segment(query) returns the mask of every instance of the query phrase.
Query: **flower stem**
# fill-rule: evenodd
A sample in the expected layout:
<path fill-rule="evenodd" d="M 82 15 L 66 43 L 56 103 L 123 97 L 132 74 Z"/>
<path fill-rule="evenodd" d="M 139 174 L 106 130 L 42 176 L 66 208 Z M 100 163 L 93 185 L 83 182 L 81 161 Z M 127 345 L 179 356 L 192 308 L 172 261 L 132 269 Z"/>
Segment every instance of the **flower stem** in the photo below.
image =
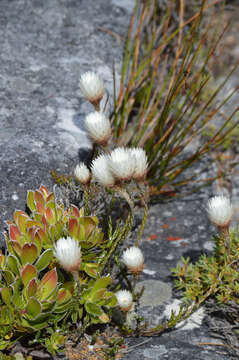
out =
<path fill-rule="evenodd" d="M 73 271 L 72 274 L 74 278 L 74 279 L 76 282 L 78 290 L 78 296 L 79 296 L 81 292 L 81 288 L 80 283 L 78 271 Z"/>

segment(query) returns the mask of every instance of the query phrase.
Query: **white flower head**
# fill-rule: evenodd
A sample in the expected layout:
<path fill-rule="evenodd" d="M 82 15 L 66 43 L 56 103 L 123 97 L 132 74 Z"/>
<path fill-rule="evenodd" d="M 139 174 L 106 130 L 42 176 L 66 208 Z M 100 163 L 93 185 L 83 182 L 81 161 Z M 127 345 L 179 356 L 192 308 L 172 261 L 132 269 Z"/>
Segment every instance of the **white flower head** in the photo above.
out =
<path fill-rule="evenodd" d="M 132 308 L 133 302 L 133 298 L 131 292 L 127 290 L 119 290 L 119 291 L 115 293 L 116 299 L 117 297 L 118 304 L 121 309 L 121 310 L 126 312 L 130 310 Z"/>
<path fill-rule="evenodd" d="M 210 219 L 213 224 L 219 227 L 224 227 L 229 226 L 230 223 L 233 215 L 233 209 L 229 198 L 225 196 L 221 195 L 219 196 L 215 196 L 208 200 L 207 209 L 209 219 Z"/>
<path fill-rule="evenodd" d="M 131 148 L 130 150 L 131 154 L 135 157 L 135 169 L 133 177 L 136 181 L 140 181 L 144 180 L 145 177 L 147 172 L 148 165 L 148 161 L 146 153 L 144 149 L 140 148 Z"/>
<path fill-rule="evenodd" d="M 78 241 L 68 236 L 67 238 L 60 238 L 56 243 L 54 246 L 54 255 L 57 259 L 62 267 L 66 270 L 71 272 L 75 272 L 79 270 L 81 263 L 81 249 Z"/>
<path fill-rule="evenodd" d="M 114 186 L 115 182 L 115 178 L 114 177 L 110 171 L 108 164 L 108 156 L 103 154 L 94 159 L 92 163 L 91 169 L 93 176 L 101 185 L 106 187 L 110 187 Z"/>
<path fill-rule="evenodd" d="M 80 76 L 80 88 L 82 92 L 86 99 L 92 103 L 92 104 L 99 103 L 103 97 L 104 93 L 104 84 L 101 78 L 94 72 L 89 71 Z"/>
<path fill-rule="evenodd" d="M 131 179 L 133 177 L 135 169 L 135 157 L 132 155 L 130 150 L 126 148 L 120 147 L 115 149 L 114 149 L 109 156 L 109 167 L 111 171 L 116 178 L 117 179 L 123 181 L 127 181 Z"/>
<path fill-rule="evenodd" d="M 144 265 L 144 257 L 142 252 L 138 247 L 134 246 L 132 246 L 124 251 L 122 258 L 123 263 L 126 265 L 130 272 L 136 274 L 140 273 L 143 269 Z"/>
<path fill-rule="evenodd" d="M 88 184 L 91 178 L 91 175 L 89 170 L 86 165 L 82 162 L 80 164 L 76 166 L 74 171 L 74 175 L 76 179 L 76 180 L 85 185 Z"/>
<path fill-rule="evenodd" d="M 103 113 L 95 111 L 87 115 L 85 121 L 85 125 L 88 132 L 93 141 L 98 144 L 105 145 L 106 145 L 110 137 L 111 133 L 111 125 L 109 120 Z"/>

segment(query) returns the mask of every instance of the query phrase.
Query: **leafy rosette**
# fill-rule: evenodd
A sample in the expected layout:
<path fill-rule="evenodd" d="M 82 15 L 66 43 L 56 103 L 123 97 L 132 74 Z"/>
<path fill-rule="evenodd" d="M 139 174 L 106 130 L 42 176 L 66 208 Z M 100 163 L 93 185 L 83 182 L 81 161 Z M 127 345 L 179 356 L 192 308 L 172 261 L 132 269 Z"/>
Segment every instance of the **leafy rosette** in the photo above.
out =
<path fill-rule="evenodd" d="M 116 305 L 115 295 L 108 288 L 111 283 L 111 277 L 100 277 L 99 270 L 102 255 L 106 251 L 102 231 L 98 226 L 99 222 L 96 216 L 84 216 L 84 210 L 72 205 L 70 209 L 65 209 L 63 205 L 55 201 L 54 194 L 49 192 L 46 187 L 41 186 L 39 190 L 28 192 L 27 204 L 31 214 L 16 209 L 12 221 L 8 221 L 8 233 L 5 234 L 7 247 L 7 255 L 0 254 L 0 303 L 1 307 L 0 318 L 0 349 L 4 348 L 21 334 L 53 328 L 58 324 L 62 324 L 61 320 L 71 316 L 73 322 L 81 321 L 87 326 L 97 323 L 104 323 L 109 321 L 110 308 Z M 71 274 L 63 270 L 54 255 L 54 246 L 59 239 L 68 237 L 78 241 L 82 256 L 79 274 L 80 292 L 79 297 L 76 279 Z"/>
<path fill-rule="evenodd" d="M 59 321 L 68 314 L 71 306 L 72 296 L 71 292 L 58 282 L 58 277 L 56 269 L 46 270 L 52 259 L 53 255 L 52 250 L 45 250 L 38 259 L 36 244 L 25 244 L 22 249 L 22 263 L 18 257 L 12 254 L 8 254 L 7 256 L 1 255 L 1 262 L 0 266 L 1 272 L 1 298 L 4 305 L 2 310 L 8 308 L 7 312 L 13 321 L 15 329 L 21 332 L 29 332 L 41 329 Z M 5 325 L 7 320 L 0 317 L 0 324 Z M 58 311 L 62 308 L 62 304 L 66 305 L 62 311 Z"/>

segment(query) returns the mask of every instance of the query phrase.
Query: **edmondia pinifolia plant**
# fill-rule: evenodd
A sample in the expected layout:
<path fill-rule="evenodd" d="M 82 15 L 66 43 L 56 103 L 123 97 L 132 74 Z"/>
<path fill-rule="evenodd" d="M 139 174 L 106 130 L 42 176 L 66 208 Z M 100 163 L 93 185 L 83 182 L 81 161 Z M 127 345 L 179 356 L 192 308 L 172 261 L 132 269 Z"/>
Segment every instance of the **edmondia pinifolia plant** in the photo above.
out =
<path fill-rule="evenodd" d="M 7 249 L 5 254 L 0 253 L 0 265 L 1 275 L 0 282 L 1 294 L 0 333 L 0 351 L 8 348 L 18 340 L 23 338 L 29 342 L 39 342 L 46 346 L 49 351 L 55 353 L 74 330 L 80 336 L 91 325 L 111 322 L 113 308 L 118 306 L 124 314 L 131 309 L 137 298 L 135 288 L 137 277 L 143 268 L 144 258 L 138 246 L 147 215 L 145 178 L 147 170 L 147 158 L 143 149 L 111 148 L 111 126 L 108 118 L 103 113 L 98 111 L 104 91 L 103 81 L 95 73 L 87 73 L 81 77 L 81 87 L 86 97 L 95 107 L 96 111 L 86 116 L 86 127 L 90 136 L 95 143 L 95 155 L 90 168 L 83 163 L 78 164 L 74 171 L 76 182 L 70 185 L 83 193 L 84 207 L 79 208 L 74 205 L 65 206 L 62 201 L 56 199 L 55 194 L 42 185 L 37 191 L 28 191 L 27 200 L 28 212 L 16 210 L 12 221 L 8 221 L 8 230 L 5 234 Z M 135 246 L 124 253 L 123 262 L 129 269 L 128 277 L 134 279 L 131 286 L 129 281 L 126 289 L 120 289 L 117 278 L 121 271 L 121 266 L 115 268 L 115 277 L 110 276 L 115 263 L 114 259 L 119 251 L 118 247 L 126 238 L 132 228 L 134 215 L 134 203 L 139 200 L 143 201 L 145 212 Z M 100 194 L 102 198 L 106 195 L 111 198 L 110 207 L 121 198 L 128 204 L 125 219 L 117 220 L 113 225 L 110 214 L 105 222 L 106 234 L 103 233 L 96 210 L 92 210 L 93 199 Z"/>

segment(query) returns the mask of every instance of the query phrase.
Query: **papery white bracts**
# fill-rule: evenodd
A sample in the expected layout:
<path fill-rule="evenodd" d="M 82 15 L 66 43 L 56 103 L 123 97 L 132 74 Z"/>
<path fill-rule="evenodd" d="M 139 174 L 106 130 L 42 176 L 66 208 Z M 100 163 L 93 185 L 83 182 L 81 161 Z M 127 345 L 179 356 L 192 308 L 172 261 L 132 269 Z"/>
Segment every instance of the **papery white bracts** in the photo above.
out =
<path fill-rule="evenodd" d="M 119 290 L 119 291 L 115 293 L 115 295 L 117 299 L 118 304 L 121 310 L 125 312 L 129 311 L 132 307 L 133 303 L 133 298 L 131 292 L 127 290 Z"/>
<path fill-rule="evenodd" d="M 124 251 L 122 257 L 122 262 L 126 265 L 130 272 L 134 273 L 132 274 L 137 274 L 141 272 L 143 270 L 144 266 L 144 257 L 142 252 L 138 247 L 134 246 L 132 246 Z"/>
<path fill-rule="evenodd" d="M 76 179 L 76 180 L 85 185 L 89 183 L 91 178 L 91 174 L 89 170 L 86 165 L 82 162 L 80 164 L 76 166 L 74 171 L 74 175 Z"/>
<path fill-rule="evenodd" d="M 219 227 L 225 227 L 229 226 L 232 219 L 233 213 L 233 209 L 229 198 L 222 195 L 218 196 L 215 196 L 208 200 L 207 209 L 208 216 L 211 222 L 215 225 Z"/>
<path fill-rule="evenodd" d="M 115 177 L 117 179 L 121 181 L 127 181 L 131 179 L 133 177 L 135 170 L 136 163 L 135 158 L 131 153 L 130 149 L 129 149 L 121 147 L 114 149 L 109 156 L 109 166 L 110 170 Z"/>
<path fill-rule="evenodd" d="M 91 102 L 94 105 L 98 105 L 103 97 L 104 93 L 104 84 L 101 78 L 94 72 L 89 71 L 85 73 L 80 77 L 80 87 L 81 91 L 87 100 Z"/>
<path fill-rule="evenodd" d="M 57 259 L 62 267 L 66 270 L 73 273 L 76 272 L 80 269 L 81 261 L 81 249 L 78 241 L 68 236 L 67 238 L 61 238 L 55 243 L 54 248 L 53 254 Z"/>
<path fill-rule="evenodd" d="M 109 168 L 108 161 L 108 156 L 103 154 L 93 160 L 91 168 L 92 174 L 94 179 L 99 182 L 102 186 L 108 187 L 112 187 L 115 183 L 115 179 L 111 172 Z"/>
<path fill-rule="evenodd" d="M 106 145 L 111 135 L 111 127 L 109 119 L 102 113 L 100 112 L 95 111 L 87 115 L 85 121 L 85 125 L 90 137 L 95 143 L 103 145 Z"/>

